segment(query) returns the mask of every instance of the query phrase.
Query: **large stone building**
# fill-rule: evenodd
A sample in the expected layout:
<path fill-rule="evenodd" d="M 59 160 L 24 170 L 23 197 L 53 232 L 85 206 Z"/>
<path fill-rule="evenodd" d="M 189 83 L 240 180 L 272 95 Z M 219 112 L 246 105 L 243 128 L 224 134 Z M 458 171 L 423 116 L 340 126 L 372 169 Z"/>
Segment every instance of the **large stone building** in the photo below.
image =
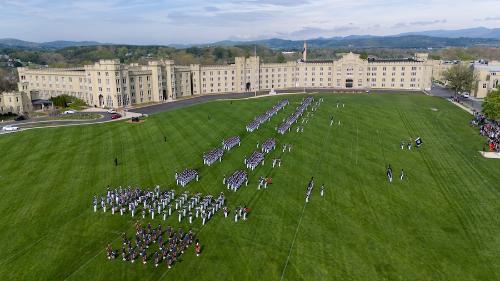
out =
<path fill-rule="evenodd" d="M 32 109 L 31 100 L 30 96 L 25 92 L 5 92 L 0 94 L 0 114 L 9 114 L 9 113 L 13 114 L 22 115 L 29 113 Z"/>
<path fill-rule="evenodd" d="M 477 84 L 473 90 L 472 95 L 478 98 L 483 98 L 494 89 L 498 87 L 500 83 L 500 62 L 498 61 L 484 62 L 486 61 L 480 61 L 473 64 L 474 70 L 477 76 Z"/>
<path fill-rule="evenodd" d="M 227 93 L 268 90 L 282 90 L 298 88 L 327 89 L 337 90 L 342 89 L 355 89 L 359 90 L 376 89 L 407 90 L 423 90 L 431 88 L 434 61 L 428 61 L 427 54 L 416 54 L 414 58 L 400 59 L 361 59 L 358 54 L 348 53 L 338 60 L 308 61 L 305 51 L 303 60 L 283 63 L 262 63 L 259 57 L 236 57 L 234 63 L 226 65 L 198 65 L 180 66 L 169 60 L 150 61 L 147 65 L 132 64 L 128 65 L 122 64 L 117 60 L 101 60 L 93 65 L 87 65 L 83 67 L 62 69 L 50 68 L 38 69 L 18 68 L 19 78 L 19 90 L 29 93 L 33 99 L 45 99 L 62 94 L 66 94 L 80 98 L 91 106 L 116 108 L 134 105 L 174 100 L 181 97 L 220 93 Z"/>

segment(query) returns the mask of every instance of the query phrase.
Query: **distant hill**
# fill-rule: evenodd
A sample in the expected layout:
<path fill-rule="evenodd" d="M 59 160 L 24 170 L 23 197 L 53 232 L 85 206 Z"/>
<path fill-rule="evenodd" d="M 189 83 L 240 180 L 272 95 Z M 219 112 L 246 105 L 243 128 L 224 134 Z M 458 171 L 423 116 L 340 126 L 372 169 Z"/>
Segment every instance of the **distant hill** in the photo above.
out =
<path fill-rule="evenodd" d="M 107 45 L 111 44 L 97 42 L 93 41 L 55 41 L 39 43 L 26 41 L 21 40 L 12 38 L 5 38 L 0 40 L 0 47 L 5 48 L 12 48 L 35 49 L 60 49 L 68 47 L 85 46 Z"/>
<path fill-rule="evenodd" d="M 500 46 L 500 39 L 480 38 L 449 38 L 418 35 L 404 35 L 402 36 L 355 36 L 311 39 L 307 41 L 309 47 L 314 48 L 392 48 L 400 48 L 404 49 L 411 48 L 423 49 L 430 48 L 459 47 L 467 47 L 479 45 L 487 45 Z M 300 50 L 303 45 L 303 40 L 289 40 L 275 38 L 271 39 L 250 41 L 222 41 L 211 44 L 213 46 L 227 46 L 250 45 L 263 45 L 275 49 L 291 49 Z"/>
<path fill-rule="evenodd" d="M 468 38 L 487 38 L 500 39 L 500 28 L 491 28 L 493 29 L 482 27 L 476 27 L 478 28 L 473 28 L 454 30 L 433 30 L 417 32 L 403 33 L 399 36 L 412 35 L 420 35 L 436 37 L 457 38 L 467 37 Z"/>
<path fill-rule="evenodd" d="M 455 30 L 435 30 L 407 33 L 390 36 L 352 35 L 344 37 L 318 38 L 307 40 L 309 46 L 313 48 L 325 48 L 348 49 L 355 48 L 359 49 L 368 48 L 392 48 L 407 49 L 414 48 L 418 49 L 456 47 L 468 47 L 480 45 L 495 46 L 500 46 L 500 28 L 491 29 L 483 27 Z M 273 49 L 284 50 L 301 50 L 303 45 L 303 40 L 291 40 L 277 38 L 249 41 L 236 41 L 228 40 L 205 44 L 172 44 L 168 46 L 181 49 L 195 46 L 199 47 L 212 46 L 237 46 L 260 45 L 266 46 Z M 56 50 L 71 47 L 88 46 L 109 45 L 113 44 L 90 41 L 56 41 L 40 43 L 30 42 L 17 39 L 7 38 L 5 39 L 0 39 L 0 48 L 42 49 L 43 50 Z"/>

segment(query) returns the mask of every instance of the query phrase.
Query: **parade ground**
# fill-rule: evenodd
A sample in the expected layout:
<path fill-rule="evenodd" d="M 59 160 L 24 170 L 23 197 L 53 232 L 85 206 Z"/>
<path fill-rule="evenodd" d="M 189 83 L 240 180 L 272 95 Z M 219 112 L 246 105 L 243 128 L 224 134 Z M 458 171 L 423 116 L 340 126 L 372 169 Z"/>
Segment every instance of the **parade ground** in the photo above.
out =
<path fill-rule="evenodd" d="M 476 128 L 469 126 L 470 114 L 443 99 L 422 94 L 340 94 L 322 93 L 307 95 L 325 101 L 307 119 L 307 123 L 294 124 L 286 135 L 277 134 L 276 127 L 300 105 L 306 95 L 279 95 L 257 99 L 212 101 L 149 115 L 142 123 L 132 124 L 124 121 L 71 127 L 36 129 L 0 136 L 0 280 L 437 280 L 500 280 L 500 160 L 483 158 L 480 153 L 485 141 Z M 238 206 L 246 206 L 249 211 L 246 220 L 225 217 L 219 212 L 203 226 L 200 220 L 178 222 L 176 215 L 167 219 L 115 214 L 93 209 L 93 197 L 106 194 L 106 187 L 152 188 L 159 184 L 161 190 L 218 195 L 223 191 L 230 212 Z M 169 270 L 163 261 L 157 268 L 149 263 L 106 259 L 106 245 L 120 251 L 122 247 L 122 232 L 133 238 L 135 221 L 145 225 L 192 229 L 201 245 L 201 254 L 197 257 L 191 245 Z M 209 166 L 203 165 L 203 154 L 221 145 L 222 140 L 240 135 L 242 145 L 225 152 L 222 161 Z M 245 168 L 244 160 L 268 138 L 275 138 L 277 146 L 254 171 Z M 254 132 L 247 132 L 245 125 L 284 99 L 290 103 Z M 222 183 L 224 176 L 228 177 L 236 170 L 246 170 L 250 182 L 235 192 L 228 190 Z M 182 187 L 176 185 L 175 174 L 187 168 L 198 170 L 199 180 Z M 413 142 L 418 136 L 423 140 L 423 146 L 401 149 L 400 142 Z M 305 202 L 305 192 L 312 176 L 316 182 L 309 201 Z M 273 178 L 267 189 L 257 189 L 260 177 Z M 395 178 L 390 184 L 385 176 L 388 165 L 394 170 Z M 281 159 L 281 167 L 271 167 L 274 158 Z M 282 144 L 291 144 L 291 151 L 282 151 Z M 320 187 L 324 183 L 324 196 L 320 196 Z M 403 168 L 405 176 L 403 180 L 398 177 Z"/>

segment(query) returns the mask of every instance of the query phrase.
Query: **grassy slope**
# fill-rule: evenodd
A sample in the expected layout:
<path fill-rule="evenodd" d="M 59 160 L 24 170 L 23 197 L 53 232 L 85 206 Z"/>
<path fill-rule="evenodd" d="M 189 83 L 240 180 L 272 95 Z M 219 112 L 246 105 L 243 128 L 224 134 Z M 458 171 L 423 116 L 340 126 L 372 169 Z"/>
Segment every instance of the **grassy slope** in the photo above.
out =
<path fill-rule="evenodd" d="M 291 105 L 254 134 L 244 133 L 244 125 L 257 114 L 263 112 L 278 101 L 278 97 L 247 101 L 215 102 L 155 115 L 142 124 L 116 123 L 90 126 L 35 130 L 1 137 L 0 196 L 0 276 L 5 279 L 84 280 L 162 279 L 191 280 L 231 280 L 280 279 L 283 273 L 286 280 L 492 280 L 500 278 L 500 234 L 499 203 L 500 162 L 479 158 L 477 151 L 481 148 L 482 140 L 474 129 L 467 127 L 468 115 L 442 100 L 424 96 L 392 95 L 325 95 L 325 102 L 306 126 L 303 134 L 291 133 L 278 138 L 278 144 L 293 143 L 293 152 L 282 155 L 283 167 L 272 170 L 269 162 L 252 173 L 250 187 L 229 195 L 230 208 L 244 202 L 253 209 L 248 222 L 235 224 L 218 216 L 203 227 L 196 222 L 195 228 L 204 246 L 204 254 L 197 258 L 190 252 L 182 256 L 183 261 L 170 269 L 105 260 L 104 247 L 109 241 L 118 247 L 120 232 L 127 230 L 132 233 L 131 218 L 91 213 L 91 199 L 94 194 L 103 193 L 105 185 L 173 186 L 173 172 L 188 167 L 200 167 L 202 153 L 219 144 L 222 138 L 237 134 L 243 137 L 243 146 L 230 152 L 221 164 L 201 169 L 201 181 L 189 186 L 188 190 L 216 194 L 222 190 L 221 177 L 243 166 L 243 157 L 252 153 L 256 142 L 275 135 L 274 126 L 293 110 Z M 317 190 L 308 206 L 304 206 L 305 185 L 312 175 L 327 187 L 325 198 L 319 198 Z M 419 135 L 426 143 L 421 151 L 400 151 L 399 141 Z M 384 173 L 389 162 L 397 173 L 404 167 L 408 178 L 405 182 L 386 183 Z M 256 179 L 262 175 L 272 176 L 275 182 L 269 190 L 256 192 Z M 341 126 L 328 127 L 331 113 L 343 122 Z M 345 109 L 335 109 L 337 99 L 347 104 Z M 113 161 L 117 155 L 122 165 L 115 169 Z M 294 108 L 300 97 L 290 97 Z M 277 151 L 266 159 L 282 153 Z"/>

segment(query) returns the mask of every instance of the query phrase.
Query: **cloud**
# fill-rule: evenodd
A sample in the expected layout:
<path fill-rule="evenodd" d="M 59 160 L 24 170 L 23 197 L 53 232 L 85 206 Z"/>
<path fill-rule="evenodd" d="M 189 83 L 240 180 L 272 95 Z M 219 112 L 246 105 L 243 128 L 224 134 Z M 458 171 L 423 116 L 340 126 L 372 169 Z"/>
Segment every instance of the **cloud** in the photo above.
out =
<path fill-rule="evenodd" d="M 408 25 L 404 22 L 399 22 L 391 26 L 391 28 L 398 29 L 402 28 L 406 28 L 407 26 Z"/>
<path fill-rule="evenodd" d="M 471 27 L 479 21 L 486 27 L 497 27 L 500 16 L 493 14 L 475 21 L 470 15 L 484 15 L 484 11 L 490 11 L 499 0 L 475 0 L 472 6 L 468 0 L 365 0 L 173 0 L 0 0 L 0 8 L 2 12 L 0 19 L 0 37 L 21 37 L 26 40 L 37 41 L 66 40 L 97 40 L 106 42 L 135 44 L 202 43 L 217 41 L 229 38 L 268 38 L 277 36 L 292 39 L 358 34 L 387 35 L 396 32 L 411 32 L 434 27 L 453 29 Z M 443 15 L 442 11 L 446 11 L 446 20 L 442 19 Z"/>
<path fill-rule="evenodd" d="M 500 16 L 490 16 L 488 17 L 487 17 L 479 19 L 474 19 L 474 21 L 500 21 Z"/>
<path fill-rule="evenodd" d="M 418 21 L 410 22 L 410 25 L 426 26 L 431 25 L 442 23 L 446 23 L 448 21 L 445 19 L 441 19 L 443 20 L 438 20 Z"/>
<path fill-rule="evenodd" d="M 208 6 L 204 7 L 204 10 L 208 12 L 216 12 L 221 11 L 220 9 L 214 6 Z"/>
<path fill-rule="evenodd" d="M 445 19 L 438 19 L 434 20 L 420 20 L 408 22 L 398 22 L 390 27 L 394 29 L 399 29 L 408 28 L 414 26 L 426 26 L 443 24 L 447 23 L 447 20 Z"/>

